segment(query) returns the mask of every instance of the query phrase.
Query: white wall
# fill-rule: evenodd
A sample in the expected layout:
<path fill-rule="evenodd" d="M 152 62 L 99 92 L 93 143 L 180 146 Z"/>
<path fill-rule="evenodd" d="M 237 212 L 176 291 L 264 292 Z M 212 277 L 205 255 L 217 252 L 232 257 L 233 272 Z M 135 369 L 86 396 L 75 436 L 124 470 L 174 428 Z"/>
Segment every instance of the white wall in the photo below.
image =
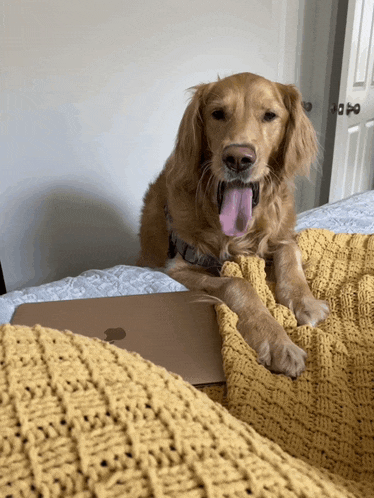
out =
<path fill-rule="evenodd" d="M 0 42 L 1 83 L 0 88 L 1 127 L 0 160 L 1 173 L 0 192 L 0 257 L 8 290 L 47 282 L 70 275 L 74 276 L 87 269 L 134 263 L 138 249 L 137 234 L 142 197 L 148 184 L 161 169 L 172 149 L 177 128 L 187 102 L 186 88 L 240 71 L 251 71 L 281 82 L 295 82 L 295 72 L 300 0 L 215 0 L 149 0 L 134 2 L 119 0 L 8 0 L 0 7 L 5 29 Z"/>

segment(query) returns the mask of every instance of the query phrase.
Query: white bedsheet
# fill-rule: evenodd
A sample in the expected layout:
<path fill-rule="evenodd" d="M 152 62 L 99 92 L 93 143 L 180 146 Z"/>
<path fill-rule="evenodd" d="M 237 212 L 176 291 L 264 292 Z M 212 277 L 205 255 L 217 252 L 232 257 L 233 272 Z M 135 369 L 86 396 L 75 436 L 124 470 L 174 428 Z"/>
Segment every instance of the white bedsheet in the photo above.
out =
<path fill-rule="evenodd" d="M 76 277 L 68 277 L 51 283 L 10 292 L 0 298 L 0 324 L 9 322 L 16 308 L 22 303 L 51 301 L 129 295 L 179 291 L 188 290 L 183 286 L 160 271 L 130 266 L 120 265 L 104 270 L 89 270 Z M 339 233 L 374 233 L 374 191 L 368 191 L 335 203 L 326 205 L 299 214 L 296 228 L 298 231 L 307 228 L 324 228 Z"/>
<path fill-rule="evenodd" d="M 332 231 L 336 233 L 361 233 L 370 234 L 374 233 L 374 189 L 366 192 L 354 195 L 343 200 L 306 211 L 298 215 L 298 219 L 296 227 L 298 231 L 308 228 L 324 228 Z"/>

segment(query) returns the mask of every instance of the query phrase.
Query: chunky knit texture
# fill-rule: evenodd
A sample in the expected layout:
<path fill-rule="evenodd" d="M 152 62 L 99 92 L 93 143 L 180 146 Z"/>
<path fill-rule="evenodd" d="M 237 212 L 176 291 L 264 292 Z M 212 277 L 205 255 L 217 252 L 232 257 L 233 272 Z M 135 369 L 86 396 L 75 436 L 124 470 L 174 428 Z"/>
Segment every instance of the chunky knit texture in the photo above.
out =
<path fill-rule="evenodd" d="M 176 376 L 134 354 L 119 349 L 109 344 L 70 333 L 45 328 L 4 325 L 0 327 L 0 490 L 1 498 L 209 498 L 279 497 L 290 498 L 354 497 L 324 472 L 288 455 L 276 444 L 257 434 L 254 429 L 234 418 L 223 407 Z"/>
<path fill-rule="evenodd" d="M 374 498 L 374 236 L 364 235 L 335 234 L 329 231 L 309 229 L 300 234 L 298 240 L 306 267 L 306 275 L 314 296 L 329 302 L 331 312 L 329 318 L 317 328 L 306 326 L 297 327 L 296 319 L 289 309 L 276 303 L 272 292 L 266 281 L 264 261 L 256 257 L 239 257 L 237 262 L 225 263 L 223 270 L 223 276 L 237 276 L 249 280 L 274 317 L 282 324 L 294 342 L 308 352 L 307 369 L 296 381 L 271 373 L 257 363 L 255 352 L 248 347 L 236 329 L 237 316 L 224 305 L 218 307 L 219 321 L 223 338 L 223 356 L 227 385 L 226 404 L 232 415 L 248 423 L 259 433 L 272 439 L 290 454 L 298 457 L 318 468 L 324 468 L 332 473 L 357 496 Z M 207 393 L 214 399 L 214 394 L 207 389 Z"/>
<path fill-rule="evenodd" d="M 308 351 L 307 371 L 296 381 L 272 374 L 257 364 L 255 353 L 244 342 L 236 329 L 237 317 L 224 304 L 217 307 L 223 340 L 223 356 L 227 382 L 227 404 L 232 414 L 178 377 L 136 355 L 97 340 L 36 326 L 32 328 L 6 325 L 0 327 L 0 497 L 27 498 L 220 498 L 252 497 L 265 498 L 374 498 L 374 337 L 374 236 L 337 235 L 321 230 L 308 230 L 300 236 L 299 243 L 309 264 L 307 275 L 316 296 L 329 299 L 332 315 L 321 328 L 297 327 L 292 312 L 276 304 L 265 279 L 263 262 L 257 258 L 239 258 L 237 263 L 227 263 L 223 273 L 249 278 L 271 311 L 297 343 Z M 217 388 L 209 392 L 224 400 L 223 391 Z"/>

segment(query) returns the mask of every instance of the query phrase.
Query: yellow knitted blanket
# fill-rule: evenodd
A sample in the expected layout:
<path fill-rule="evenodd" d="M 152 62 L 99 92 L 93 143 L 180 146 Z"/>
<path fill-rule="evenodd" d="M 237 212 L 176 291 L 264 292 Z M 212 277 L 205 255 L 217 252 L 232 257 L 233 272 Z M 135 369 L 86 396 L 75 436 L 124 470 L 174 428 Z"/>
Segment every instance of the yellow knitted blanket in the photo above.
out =
<path fill-rule="evenodd" d="M 237 318 L 224 304 L 217 307 L 223 340 L 223 357 L 227 381 L 227 402 L 230 412 L 176 376 L 138 356 L 101 341 L 37 326 L 33 328 L 7 325 L 0 326 L 0 498 L 244 498 L 374 498 L 374 236 L 336 235 L 326 231 L 308 230 L 300 236 L 299 243 L 309 264 L 307 275 L 314 293 L 320 298 L 329 300 L 332 314 L 321 328 L 297 327 L 291 311 L 277 305 L 265 281 L 263 262 L 256 258 L 240 258 L 237 263 L 227 263 L 223 273 L 240 275 L 251 280 L 262 298 L 295 341 L 309 352 L 307 371 L 296 381 L 272 374 L 257 364 L 255 353 L 245 344 L 235 327 Z"/>
<path fill-rule="evenodd" d="M 230 415 L 227 410 L 178 377 L 132 353 L 95 339 L 41 327 L 12 326 L 0 325 L 0 498 L 249 498 L 349 498 L 374 495 L 351 493 L 333 476 L 287 454 L 276 444 L 261 436 L 253 429 Z"/>
<path fill-rule="evenodd" d="M 306 276 L 315 297 L 329 301 L 330 317 L 317 328 L 306 326 L 298 327 L 293 313 L 282 305 L 276 304 L 273 294 L 266 282 L 264 261 L 256 257 L 239 257 L 236 263 L 226 263 L 222 272 L 224 276 L 237 276 L 248 279 L 273 315 L 284 327 L 294 342 L 308 352 L 307 369 L 296 381 L 269 372 L 257 363 L 255 352 L 248 347 L 236 329 L 237 316 L 223 304 L 217 307 L 223 343 L 223 358 L 227 384 L 226 405 L 231 414 L 249 424 L 260 434 L 279 444 L 287 452 L 318 468 L 323 468 L 334 474 L 344 486 L 358 496 L 374 498 L 374 235 L 335 234 L 326 230 L 308 229 L 299 235 L 298 242 L 307 265 Z M 221 393 L 211 393 L 208 388 L 207 393 L 218 400 Z"/>

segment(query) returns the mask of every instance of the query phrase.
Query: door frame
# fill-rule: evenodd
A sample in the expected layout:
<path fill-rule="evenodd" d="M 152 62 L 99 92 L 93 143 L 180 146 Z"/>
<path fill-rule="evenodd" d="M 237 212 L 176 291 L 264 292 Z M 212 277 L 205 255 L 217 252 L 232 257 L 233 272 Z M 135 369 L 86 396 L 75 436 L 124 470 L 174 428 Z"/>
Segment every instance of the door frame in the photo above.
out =
<path fill-rule="evenodd" d="M 300 52 L 296 62 L 296 84 L 301 89 L 303 100 L 312 102 L 313 108 L 308 115 L 316 129 L 319 145 L 319 154 L 318 159 L 311 172 L 309 181 L 299 178 L 297 184 L 296 199 L 301 206 L 302 202 L 307 205 L 302 210 L 328 203 L 330 187 L 337 115 L 330 112 L 330 105 L 338 102 L 340 89 L 347 16 L 349 0 L 304 0 L 300 22 Z"/>
<path fill-rule="evenodd" d="M 332 169 L 335 141 L 336 128 L 338 113 L 331 113 L 330 108 L 331 104 L 339 104 L 339 96 L 342 77 L 342 68 L 344 47 L 346 35 L 346 26 L 349 0 L 337 0 L 337 16 L 331 65 L 331 73 L 328 87 L 326 87 L 328 98 L 326 110 L 327 114 L 327 118 L 325 136 L 324 154 L 319 201 L 320 205 L 328 202 L 331 182 Z"/>
<path fill-rule="evenodd" d="M 339 104 L 342 108 L 337 120 L 335 137 L 335 141 L 330 188 L 329 202 L 333 202 L 354 194 L 373 188 L 374 154 L 373 142 L 374 122 L 373 110 L 374 106 L 373 69 L 374 60 L 373 39 L 373 16 L 374 0 L 349 0 L 344 45 L 344 55 L 342 64 L 339 97 Z M 348 115 L 348 103 L 357 104 L 358 108 L 355 113 Z"/>

